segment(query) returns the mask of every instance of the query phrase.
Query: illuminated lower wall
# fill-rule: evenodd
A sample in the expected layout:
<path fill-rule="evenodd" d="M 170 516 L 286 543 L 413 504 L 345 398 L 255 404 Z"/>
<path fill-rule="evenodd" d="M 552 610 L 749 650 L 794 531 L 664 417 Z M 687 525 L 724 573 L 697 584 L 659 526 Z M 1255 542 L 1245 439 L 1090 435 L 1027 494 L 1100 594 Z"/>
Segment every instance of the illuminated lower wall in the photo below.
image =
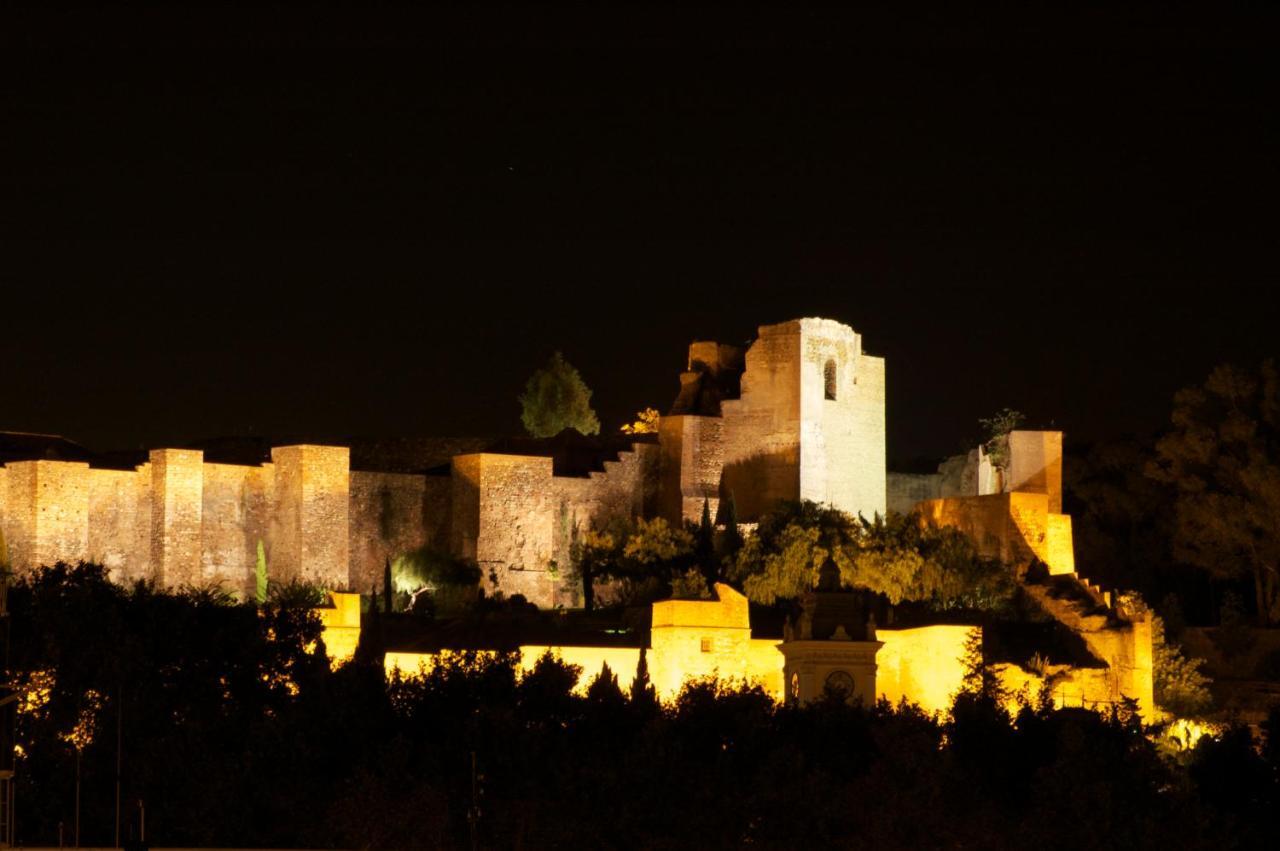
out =
<path fill-rule="evenodd" d="M 950 497 L 920 502 L 917 507 L 923 516 L 939 525 L 957 528 L 971 538 L 981 555 L 1010 563 L 1025 563 L 1034 558 L 1043 561 L 1054 575 L 1074 573 L 1074 559 L 1070 516 L 1050 512 L 1048 494 L 1016 492 L 976 496 Z"/>
<path fill-rule="evenodd" d="M 903 700 L 917 704 L 928 713 L 946 711 L 963 683 L 965 644 L 971 632 L 979 628 L 968 626 L 936 625 L 910 629 L 894 630 L 878 629 L 875 637 L 884 644 L 876 658 L 877 665 L 876 680 L 878 697 L 895 704 Z"/>
<path fill-rule="evenodd" d="M 607 664 L 611 672 L 616 675 L 619 687 L 625 691 L 631 687 L 638 665 L 640 652 L 638 648 L 531 645 L 521 645 L 517 673 L 522 675 L 533 669 L 541 657 L 549 652 L 562 662 L 580 667 L 579 677 L 574 689 L 575 693 L 583 694 Z M 405 677 L 412 677 L 431 670 L 444 652 L 408 652 L 390 651 L 385 654 L 384 667 L 388 674 L 396 672 Z"/>
<path fill-rule="evenodd" d="M 331 663 L 336 666 L 351 659 L 354 655 L 359 642 L 361 627 L 360 595 L 355 593 L 330 593 L 334 606 L 315 609 L 322 623 L 322 638 Z"/>
<path fill-rule="evenodd" d="M 954 626 L 933 626 L 914 629 L 878 631 L 878 639 L 884 643 L 877 657 L 877 696 L 896 703 L 903 699 L 920 705 L 927 712 L 945 711 L 962 684 L 964 669 L 962 659 L 965 641 L 972 627 Z M 669 629 L 667 638 L 645 654 L 651 679 L 660 698 L 668 701 L 676 697 L 686 680 L 709 676 L 760 686 L 778 701 L 784 698 L 783 659 L 776 639 L 750 639 L 738 645 L 738 655 L 731 657 L 712 649 L 704 653 L 700 647 L 706 628 L 682 627 Z M 631 685 L 639 658 L 638 648 L 526 645 L 520 647 L 520 673 L 530 670 L 547 650 L 564 661 L 582 668 L 576 690 L 581 694 L 607 663 L 624 691 Z M 438 653 L 387 652 L 385 659 L 387 673 L 398 671 L 404 676 L 413 676 L 436 665 Z"/>

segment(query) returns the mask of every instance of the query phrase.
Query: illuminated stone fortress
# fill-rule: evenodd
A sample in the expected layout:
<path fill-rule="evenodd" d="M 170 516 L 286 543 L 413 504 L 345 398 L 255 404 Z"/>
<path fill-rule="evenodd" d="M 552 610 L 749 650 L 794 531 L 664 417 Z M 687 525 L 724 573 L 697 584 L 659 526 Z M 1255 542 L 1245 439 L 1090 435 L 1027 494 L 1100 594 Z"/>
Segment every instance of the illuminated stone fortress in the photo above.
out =
<path fill-rule="evenodd" d="M 984 554 L 1021 564 L 1036 558 L 1058 574 L 1074 574 L 1070 519 L 1061 513 L 1061 433 L 1013 432 L 1007 469 L 996 469 L 980 450 L 945 462 L 934 475 L 886 473 L 884 359 L 865 353 L 861 334 L 835 320 L 810 318 L 759 327 L 757 338 L 745 348 L 712 342 L 692 343 L 676 400 L 654 435 L 580 438 L 388 442 L 380 446 L 280 445 L 229 453 L 224 445 L 154 449 L 141 458 L 102 458 L 59 438 L 0 434 L 0 524 L 7 563 L 18 572 L 54 562 L 97 561 L 120 583 L 149 578 L 168 588 L 219 582 L 250 595 L 258 546 L 266 553 L 273 582 L 304 579 L 332 588 L 366 593 L 380 584 L 385 560 L 429 546 L 478 562 L 488 593 L 520 594 L 541 608 L 577 607 L 581 592 L 566 576 L 574 530 L 601 526 L 614 516 L 698 519 L 705 500 L 715 514 L 721 499 L 733 493 L 740 521 L 750 523 L 782 500 L 813 499 L 857 516 L 919 508 L 930 518 L 965 530 Z M 777 694 L 800 683 L 782 669 L 805 670 L 803 692 L 812 695 L 837 666 L 856 667 L 855 691 L 941 704 L 960 675 L 955 651 L 968 631 L 934 626 L 932 634 L 825 621 L 819 610 L 791 652 L 753 646 L 745 606 L 723 598 L 720 603 L 656 604 L 652 634 L 656 680 L 677 682 L 704 669 L 760 678 Z M 1072 688 L 1081 700 L 1112 701 L 1128 695 L 1151 707 L 1149 623 L 1120 615 L 1098 589 L 1080 586 L 1111 614 L 1100 616 L 1040 593 L 1045 610 L 1084 637 L 1103 667 L 1052 673 L 1065 699 Z M 1044 673 L 1009 671 L 1014 684 L 1027 684 Z M 812 634 L 820 623 L 835 624 L 832 635 Z"/>

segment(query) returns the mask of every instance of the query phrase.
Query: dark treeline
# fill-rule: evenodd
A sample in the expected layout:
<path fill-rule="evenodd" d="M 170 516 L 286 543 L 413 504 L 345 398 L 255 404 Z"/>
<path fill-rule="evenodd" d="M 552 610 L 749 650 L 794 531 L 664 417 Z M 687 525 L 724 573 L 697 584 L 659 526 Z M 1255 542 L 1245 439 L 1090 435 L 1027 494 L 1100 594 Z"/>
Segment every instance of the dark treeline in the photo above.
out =
<path fill-rule="evenodd" d="M 926 847 L 1171 848 L 1275 847 L 1278 756 L 1274 741 L 1237 728 L 1182 755 L 1160 752 L 1132 718 L 1028 707 L 1012 718 L 979 689 L 958 697 L 949 718 L 932 719 L 909 707 L 852 707 L 834 699 L 803 708 L 778 707 L 761 691 L 692 683 L 672 706 L 660 706 L 643 686 L 623 694 L 612 676 L 598 677 L 585 697 L 570 693 L 577 672 L 548 658 L 518 677 L 511 657 L 461 656 L 421 680 L 385 682 L 373 646 L 335 672 L 324 663 L 315 616 L 280 599 L 259 609 L 200 592 L 169 594 L 113 586 L 96 566 L 58 566 L 16 583 L 9 596 L 13 619 L 12 672 L 24 695 L 19 731 L 18 839 L 25 844 L 52 844 L 74 824 L 76 749 L 80 748 L 81 844 L 108 844 L 113 840 L 118 717 L 126 840 L 131 835 L 138 799 L 144 800 L 150 844 L 249 847 L 469 847 L 474 829 L 479 847 Z"/>

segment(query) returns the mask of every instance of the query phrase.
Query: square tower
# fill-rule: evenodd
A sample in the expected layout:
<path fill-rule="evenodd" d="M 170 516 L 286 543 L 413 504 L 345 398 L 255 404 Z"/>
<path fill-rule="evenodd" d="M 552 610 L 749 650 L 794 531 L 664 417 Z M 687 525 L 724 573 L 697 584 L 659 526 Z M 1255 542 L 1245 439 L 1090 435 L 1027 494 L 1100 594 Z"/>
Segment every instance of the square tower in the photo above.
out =
<path fill-rule="evenodd" d="M 850 514 L 870 516 L 886 511 L 885 380 L 883 359 L 863 354 L 861 337 L 848 326 L 834 320 L 810 318 L 759 327 L 759 338 L 747 349 L 739 399 L 723 401 L 723 492 L 733 490 L 742 519 L 754 519 L 780 501 L 802 499 L 828 504 Z"/>

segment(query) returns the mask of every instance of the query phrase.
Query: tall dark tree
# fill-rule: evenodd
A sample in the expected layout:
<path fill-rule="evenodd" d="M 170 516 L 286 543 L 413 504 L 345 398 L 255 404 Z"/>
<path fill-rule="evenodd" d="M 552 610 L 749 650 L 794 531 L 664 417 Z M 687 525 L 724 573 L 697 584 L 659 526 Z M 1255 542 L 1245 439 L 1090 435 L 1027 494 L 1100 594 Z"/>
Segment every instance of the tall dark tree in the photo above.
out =
<path fill-rule="evenodd" d="M 731 489 L 721 504 L 720 514 L 725 528 L 722 543 L 722 562 L 731 563 L 736 557 L 744 542 L 743 537 L 739 528 L 735 497 Z"/>
<path fill-rule="evenodd" d="M 1183 389 L 1175 395 L 1172 430 L 1157 442 L 1155 462 L 1149 467 L 1152 477 L 1171 485 L 1177 493 L 1174 555 L 1220 578 L 1251 577 L 1258 621 L 1263 624 L 1280 623 L 1280 378 L 1274 361 L 1267 360 L 1256 371 L 1220 365 L 1203 385 Z"/>
<path fill-rule="evenodd" d="M 630 688 L 630 700 L 636 707 L 656 707 L 656 692 L 651 682 L 647 663 L 646 648 L 641 647 L 637 664 L 636 672 Z"/>
<path fill-rule="evenodd" d="M 387 557 L 384 564 L 383 588 L 385 612 L 387 614 L 391 614 L 393 610 L 393 585 L 392 566 L 389 557 Z"/>
<path fill-rule="evenodd" d="M 583 435 L 597 435 L 600 430 L 600 421 L 591 406 L 591 392 L 576 369 L 566 361 L 559 352 L 555 352 L 544 367 L 536 371 L 529 379 L 519 400 L 522 407 L 522 422 L 527 432 L 533 437 L 551 437 L 571 427 Z"/>
<path fill-rule="evenodd" d="M 712 523 L 709 505 L 709 499 L 704 497 L 704 502 L 700 519 L 695 538 L 695 557 L 709 589 L 719 580 L 719 567 L 716 556 L 714 544 L 714 527 Z"/>

